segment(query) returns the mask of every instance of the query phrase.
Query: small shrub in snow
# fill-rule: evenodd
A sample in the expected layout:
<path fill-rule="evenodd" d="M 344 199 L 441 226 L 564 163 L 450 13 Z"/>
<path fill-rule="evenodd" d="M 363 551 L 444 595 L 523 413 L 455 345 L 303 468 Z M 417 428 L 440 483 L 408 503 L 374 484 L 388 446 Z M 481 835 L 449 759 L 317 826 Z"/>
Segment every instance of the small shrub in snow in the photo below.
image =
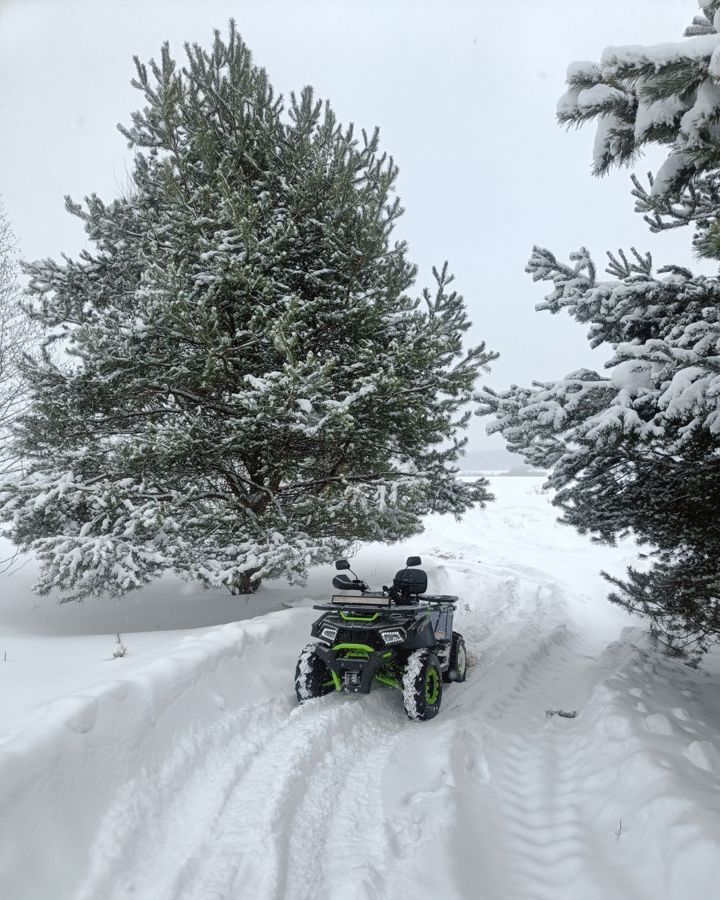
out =
<path fill-rule="evenodd" d="M 127 652 L 127 648 L 124 644 L 119 633 L 116 636 L 116 644 L 113 651 L 113 658 L 121 658 L 125 656 Z"/>

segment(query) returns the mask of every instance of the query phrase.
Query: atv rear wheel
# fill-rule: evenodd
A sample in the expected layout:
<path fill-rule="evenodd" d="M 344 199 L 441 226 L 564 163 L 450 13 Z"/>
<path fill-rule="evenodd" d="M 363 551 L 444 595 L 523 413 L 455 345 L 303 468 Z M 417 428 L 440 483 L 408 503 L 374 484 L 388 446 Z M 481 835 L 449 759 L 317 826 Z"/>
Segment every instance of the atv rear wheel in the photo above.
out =
<path fill-rule="evenodd" d="M 316 652 L 316 643 L 311 643 L 306 646 L 301 653 L 297 664 L 295 678 L 295 688 L 298 701 L 302 703 L 311 699 L 326 695 L 335 689 L 332 675 L 326 664 Z"/>
<path fill-rule="evenodd" d="M 448 670 L 446 674 L 446 680 L 452 682 L 461 682 L 465 681 L 467 669 L 467 656 L 464 639 L 461 634 L 453 631 Z"/>
<path fill-rule="evenodd" d="M 442 696 L 442 674 L 439 662 L 435 654 L 426 648 L 410 652 L 403 675 L 403 700 L 405 709 L 408 716 L 411 720 L 424 721 L 432 718 L 439 712 Z"/>

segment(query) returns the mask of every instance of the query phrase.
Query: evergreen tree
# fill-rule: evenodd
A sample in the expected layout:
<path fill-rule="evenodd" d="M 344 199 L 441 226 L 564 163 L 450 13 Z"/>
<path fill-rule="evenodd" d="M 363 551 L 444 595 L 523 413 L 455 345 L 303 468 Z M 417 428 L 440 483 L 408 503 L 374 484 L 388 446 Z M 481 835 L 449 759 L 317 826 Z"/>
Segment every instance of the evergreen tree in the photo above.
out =
<path fill-rule="evenodd" d="M 501 392 L 483 390 L 484 412 L 495 414 L 489 430 L 502 432 L 512 450 L 522 453 L 531 464 L 553 468 L 547 483 L 556 490 L 553 502 L 562 510 L 561 520 L 601 541 L 611 542 L 630 533 L 647 548 L 642 566 L 629 568 L 625 579 L 609 578 L 614 587 L 609 599 L 649 618 L 652 632 L 673 651 L 695 662 L 720 635 L 720 535 L 716 526 L 720 476 L 720 278 L 694 274 L 684 267 L 666 266 L 655 271 L 650 254 L 609 254 L 608 280 L 601 280 L 585 247 L 572 255 L 569 264 L 558 261 L 550 251 L 535 247 L 527 268 L 533 279 L 550 282 L 552 289 L 538 309 L 556 313 L 563 310 L 588 327 L 591 346 L 604 346 L 611 354 L 606 375 L 582 369 L 560 380 Z M 720 40 L 716 1 L 694 22 L 693 36 L 683 44 L 606 50 L 601 65 L 576 64 L 570 67 L 570 92 L 560 102 L 561 120 L 578 123 L 600 116 L 596 146 L 596 172 L 601 174 L 612 164 L 631 161 L 638 148 L 651 140 L 672 146 L 668 161 L 646 190 L 635 178 L 634 193 L 653 230 L 694 224 L 696 247 L 706 255 L 719 256 L 716 224 L 719 213 L 717 114 L 711 63 Z"/>
<path fill-rule="evenodd" d="M 485 412 L 496 415 L 488 430 L 501 432 L 513 451 L 521 453 L 532 465 L 553 468 L 547 482 L 556 492 L 553 501 L 562 511 L 561 520 L 607 543 L 630 533 L 649 548 L 649 564 L 628 571 L 627 580 L 610 579 L 617 589 L 610 598 L 630 610 L 650 617 L 651 630 L 672 649 L 696 657 L 720 636 L 720 537 L 714 524 L 720 494 L 720 279 L 670 266 L 654 274 L 650 256 L 612 257 L 608 272 L 616 278 L 600 281 L 586 249 L 573 254 L 570 265 L 561 263 L 548 251 L 535 247 L 527 269 L 535 278 L 552 282 L 553 290 L 538 308 L 556 313 L 564 309 L 579 322 L 588 323 L 591 344 L 612 349 L 609 376 L 588 370 L 575 371 L 561 380 L 500 392 L 484 389 Z"/>
<path fill-rule="evenodd" d="M 45 329 L 44 355 L 27 369 L 33 408 L 23 417 L 17 440 L 29 462 L 23 482 L 3 488 L 3 511 L 17 543 L 38 553 L 42 567 L 40 591 L 57 587 L 72 597 L 135 589 L 167 570 L 236 592 L 252 589 L 262 576 L 302 580 L 309 565 L 330 560 L 356 540 L 397 541 L 421 530 L 421 517 L 433 511 L 460 513 L 489 499 L 486 482 L 464 485 L 455 478 L 476 377 L 495 355 L 481 345 L 464 351 L 462 341 L 470 323 L 446 265 L 435 272 L 436 288 L 410 296 L 417 275 L 404 243 L 391 239 L 402 209 L 394 191 L 398 167 L 379 148 L 378 136 L 339 126 L 329 105 L 316 100 L 308 87 L 284 105 L 232 25 L 227 43 L 217 33 L 211 50 L 187 45 L 185 66 L 178 66 L 165 45 L 159 62 L 135 63 L 144 106 L 121 131 L 136 152 L 130 192 L 107 205 L 93 194 L 82 206 L 67 200 L 68 210 L 81 219 L 93 248 L 76 258 L 29 264 L 31 313 Z"/>

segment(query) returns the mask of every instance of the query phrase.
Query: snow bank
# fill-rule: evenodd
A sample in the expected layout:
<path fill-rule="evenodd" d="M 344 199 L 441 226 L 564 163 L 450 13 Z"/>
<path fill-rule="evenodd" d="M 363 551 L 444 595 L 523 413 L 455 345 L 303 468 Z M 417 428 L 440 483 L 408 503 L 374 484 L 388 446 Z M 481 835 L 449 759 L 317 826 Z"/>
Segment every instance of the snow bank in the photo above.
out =
<path fill-rule="evenodd" d="M 159 760 L 182 754 L 189 766 L 204 747 L 196 739 L 240 705 L 291 692 L 286 673 L 298 651 L 294 639 L 286 640 L 289 629 L 293 635 L 298 622 L 309 622 L 312 610 L 290 610 L 247 623 L 226 625 L 198 638 L 187 638 L 165 656 L 120 679 L 53 701 L 40 721 L 0 742 L 0 863 L 2 896 L 16 900 L 74 897 L 89 867 L 88 851 L 94 843 L 104 815 L 128 783 L 152 770 Z M 122 832 L 128 822 L 118 821 L 115 826 Z"/>

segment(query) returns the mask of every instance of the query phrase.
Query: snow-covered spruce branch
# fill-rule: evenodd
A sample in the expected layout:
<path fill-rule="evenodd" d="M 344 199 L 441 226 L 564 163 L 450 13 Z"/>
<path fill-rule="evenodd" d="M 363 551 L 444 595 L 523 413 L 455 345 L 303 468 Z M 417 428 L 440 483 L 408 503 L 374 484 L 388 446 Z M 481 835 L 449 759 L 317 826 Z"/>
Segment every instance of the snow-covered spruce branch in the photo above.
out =
<path fill-rule="evenodd" d="M 688 30 L 684 41 L 647 46 L 636 45 L 607 47 L 598 63 L 573 63 L 568 70 L 566 92 L 558 104 L 558 120 L 565 125 L 580 125 L 592 120 L 597 122 L 594 158 L 595 173 L 602 174 L 614 166 L 632 163 L 644 146 L 654 143 L 669 148 L 669 154 L 646 188 L 634 179 L 638 207 L 654 230 L 696 222 L 704 229 L 716 221 L 712 208 L 717 192 L 713 174 L 720 164 L 716 131 L 720 110 L 720 93 L 717 82 L 720 72 L 720 41 L 717 3 L 713 0 L 703 5 L 703 15 L 695 20 Z"/>

